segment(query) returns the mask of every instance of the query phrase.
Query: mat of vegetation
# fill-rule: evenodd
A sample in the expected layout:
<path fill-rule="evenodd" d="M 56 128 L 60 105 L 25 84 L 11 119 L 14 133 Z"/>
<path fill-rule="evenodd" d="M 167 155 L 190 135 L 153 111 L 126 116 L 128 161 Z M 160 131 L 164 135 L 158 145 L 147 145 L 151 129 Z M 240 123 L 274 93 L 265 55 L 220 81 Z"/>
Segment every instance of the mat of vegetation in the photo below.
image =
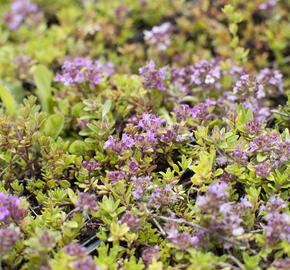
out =
<path fill-rule="evenodd" d="M 193 1 L 179 0 L 1 0 L 0 9 L 0 269 L 46 270 L 183 269 L 197 270 L 226 269 L 256 270 L 261 269 L 290 269 L 290 219 L 289 208 L 290 136 L 289 132 L 290 116 L 290 47 L 289 0 L 197 0 Z"/>

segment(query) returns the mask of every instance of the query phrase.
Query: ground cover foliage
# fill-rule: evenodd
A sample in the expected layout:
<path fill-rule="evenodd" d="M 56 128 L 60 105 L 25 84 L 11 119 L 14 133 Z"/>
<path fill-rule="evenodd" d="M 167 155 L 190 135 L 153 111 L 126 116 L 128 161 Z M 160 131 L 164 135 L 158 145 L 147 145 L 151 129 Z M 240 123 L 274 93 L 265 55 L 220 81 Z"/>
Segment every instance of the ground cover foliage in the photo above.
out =
<path fill-rule="evenodd" d="M 288 18 L 290 1 L 268 0 L 207 0 L 197 1 L 175 0 L 114 0 L 108 1 L 78 0 L 1 0 L 0 8 L 0 151 L 0 269 L 80 270 L 147 269 L 289 269 L 290 264 L 289 169 L 290 146 L 289 123 L 289 50 L 290 28 Z"/>

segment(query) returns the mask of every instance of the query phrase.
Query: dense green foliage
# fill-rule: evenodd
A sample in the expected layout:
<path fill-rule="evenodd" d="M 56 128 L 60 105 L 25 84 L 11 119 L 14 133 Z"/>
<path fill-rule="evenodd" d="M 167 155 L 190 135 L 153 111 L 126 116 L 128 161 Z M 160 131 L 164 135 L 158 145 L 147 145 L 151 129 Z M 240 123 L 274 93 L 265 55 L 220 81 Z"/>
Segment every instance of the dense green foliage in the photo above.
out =
<path fill-rule="evenodd" d="M 290 137 L 289 131 L 290 115 L 290 71 L 289 67 L 290 27 L 288 19 L 290 4 L 289 0 L 214 0 L 195 1 L 177 0 L 49 0 L 1 0 L 0 9 L 0 103 L 0 269 L 100 270 L 129 269 L 192 269 L 289 269 L 290 244 L 289 183 Z"/>

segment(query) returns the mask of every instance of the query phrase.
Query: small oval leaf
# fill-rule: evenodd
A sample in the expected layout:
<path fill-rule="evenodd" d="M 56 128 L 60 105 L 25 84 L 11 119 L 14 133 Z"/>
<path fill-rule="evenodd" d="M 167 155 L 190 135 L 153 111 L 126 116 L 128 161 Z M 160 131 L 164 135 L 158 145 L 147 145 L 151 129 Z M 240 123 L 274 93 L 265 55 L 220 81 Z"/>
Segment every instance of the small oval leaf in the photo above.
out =
<path fill-rule="evenodd" d="M 44 124 L 43 130 L 46 135 L 55 138 L 57 138 L 61 131 L 62 131 L 64 124 L 64 117 L 62 114 L 58 113 L 56 114 L 54 114 L 48 117 Z"/>

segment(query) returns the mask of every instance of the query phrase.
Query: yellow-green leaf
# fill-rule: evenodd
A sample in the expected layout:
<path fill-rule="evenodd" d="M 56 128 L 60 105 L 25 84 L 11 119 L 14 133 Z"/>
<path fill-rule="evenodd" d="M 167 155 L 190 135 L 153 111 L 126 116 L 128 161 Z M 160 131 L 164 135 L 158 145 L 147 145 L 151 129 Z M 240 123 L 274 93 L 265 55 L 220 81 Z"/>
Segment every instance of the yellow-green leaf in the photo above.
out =
<path fill-rule="evenodd" d="M 44 111 L 48 112 L 52 112 L 52 108 L 51 89 L 51 84 L 53 76 L 51 71 L 46 68 L 46 67 L 42 65 L 38 65 L 40 66 L 37 66 L 33 73 L 34 81 L 37 87 L 37 91 L 36 93 L 40 100 Z"/>
<path fill-rule="evenodd" d="M 16 109 L 16 103 L 11 94 L 1 83 L 0 86 L 0 96 L 3 103 L 6 108 L 8 114 L 12 116 Z"/>

